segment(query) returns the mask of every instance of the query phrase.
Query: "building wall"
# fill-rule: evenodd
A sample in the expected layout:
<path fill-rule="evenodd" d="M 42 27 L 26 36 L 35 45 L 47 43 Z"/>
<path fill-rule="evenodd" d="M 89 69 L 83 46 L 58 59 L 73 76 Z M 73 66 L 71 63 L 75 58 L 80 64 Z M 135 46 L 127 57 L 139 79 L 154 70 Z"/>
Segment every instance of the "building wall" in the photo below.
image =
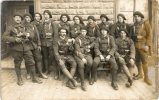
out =
<path fill-rule="evenodd" d="M 50 10 L 52 13 L 54 21 L 55 20 L 59 20 L 59 18 L 62 13 L 66 13 L 70 15 L 71 19 L 72 19 L 74 15 L 80 15 L 84 18 L 82 19 L 87 19 L 88 15 L 93 15 L 98 21 L 100 14 L 107 14 L 111 20 L 111 21 L 115 21 L 116 20 L 116 16 L 118 13 L 122 13 L 125 14 L 128 23 L 132 23 L 133 21 L 133 16 L 132 16 L 134 11 L 140 11 L 144 13 L 146 20 L 148 17 L 148 0 L 37 0 L 35 1 L 37 8 L 36 6 L 36 11 L 42 12 L 46 9 Z"/>

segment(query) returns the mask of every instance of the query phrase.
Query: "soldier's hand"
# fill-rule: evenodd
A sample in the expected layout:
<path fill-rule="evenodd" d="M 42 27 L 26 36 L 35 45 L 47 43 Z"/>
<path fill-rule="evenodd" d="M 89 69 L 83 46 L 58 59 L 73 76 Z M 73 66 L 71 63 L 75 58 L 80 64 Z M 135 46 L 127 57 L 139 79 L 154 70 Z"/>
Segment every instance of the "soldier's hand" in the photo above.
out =
<path fill-rule="evenodd" d="M 104 57 L 105 56 L 101 55 L 100 56 L 101 61 L 104 61 Z"/>
<path fill-rule="evenodd" d="M 138 38 L 136 39 L 142 39 L 144 37 L 140 35 L 136 37 Z"/>
<path fill-rule="evenodd" d="M 41 46 L 38 46 L 38 50 L 41 51 Z"/>
<path fill-rule="evenodd" d="M 82 60 L 84 64 L 87 64 L 87 61 L 84 57 Z"/>
<path fill-rule="evenodd" d="M 129 60 L 131 61 L 129 61 L 131 65 L 134 65 L 135 63 L 136 62 L 132 59 Z"/>
<path fill-rule="evenodd" d="M 21 43 L 22 42 L 22 38 L 18 38 L 18 36 L 15 40 L 17 41 L 15 42 Z"/>
<path fill-rule="evenodd" d="M 147 46 L 145 46 L 144 49 L 147 53 L 149 51 L 149 47 Z"/>
<path fill-rule="evenodd" d="M 108 55 L 106 58 L 106 61 L 109 61 L 111 56 L 112 55 Z"/>
<path fill-rule="evenodd" d="M 119 61 L 122 62 L 124 61 L 124 58 L 120 57 L 119 56 Z"/>
<path fill-rule="evenodd" d="M 17 37 L 19 37 L 25 34 L 21 32 L 20 31 L 17 35 Z"/>
<path fill-rule="evenodd" d="M 64 65 L 64 63 L 60 58 L 59 63 L 60 65 Z"/>
<path fill-rule="evenodd" d="M 90 45 L 87 46 L 90 50 L 91 46 Z"/>

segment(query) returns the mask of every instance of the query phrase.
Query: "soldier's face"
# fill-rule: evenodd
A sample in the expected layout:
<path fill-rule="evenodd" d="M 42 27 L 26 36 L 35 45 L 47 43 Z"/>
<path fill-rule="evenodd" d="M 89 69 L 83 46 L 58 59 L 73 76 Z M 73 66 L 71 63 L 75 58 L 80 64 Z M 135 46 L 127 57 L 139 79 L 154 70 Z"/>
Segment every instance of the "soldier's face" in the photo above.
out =
<path fill-rule="evenodd" d="M 61 37 L 65 37 L 66 35 L 66 30 L 65 29 L 61 29 L 60 31 L 60 35 Z"/>
<path fill-rule="evenodd" d="M 118 16 L 118 21 L 121 23 L 125 22 L 124 21 L 124 19 L 120 16 Z"/>
<path fill-rule="evenodd" d="M 126 35 L 125 31 L 121 31 L 120 33 L 122 38 L 125 38 L 126 36 Z"/>
<path fill-rule="evenodd" d="M 40 15 L 39 14 L 35 14 L 35 20 L 40 21 Z"/>
<path fill-rule="evenodd" d="M 101 17 L 101 21 L 104 22 L 106 22 L 106 18 L 105 17 Z"/>
<path fill-rule="evenodd" d="M 26 22 L 31 22 L 31 18 L 28 16 L 25 17 Z"/>
<path fill-rule="evenodd" d="M 48 20 L 50 17 L 48 13 L 44 13 L 44 16 L 45 20 Z"/>
<path fill-rule="evenodd" d="M 88 23 L 91 24 L 94 22 L 92 19 L 88 19 Z"/>
<path fill-rule="evenodd" d="M 66 16 L 62 16 L 62 18 L 61 18 L 63 22 L 67 22 L 67 20 L 68 20 Z"/>
<path fill-rule="evenodd" d="M 74 20 L 75 23 L 78 24 L 80 23 L 80 21 L 78 17 L 75 17 Z"/>
<path fill-rule="evenodd" d="M 87 32 L 87 30 L 83 30 L 85 29 L 81 30 L 81 34 L 84 36 L 86 36 Z"/>
<path fill-rule="evenodd" d="M 14 18 L 13 18 L 16 23 L 21 23 L 22 20 L 20 16 L 14 16 Z"/>
<path fill-rule="evenodd" d="M 141 22 L 142 19 L 139 15 L 135 15 L 134 18 L 135 21 L 137 22 Z"/>
<path fill-rule="evenodd" d="M 103 29 L 101 31 L 102 36 L 104 36 L 104 37 L 108 35 L 108 31 Z"/>

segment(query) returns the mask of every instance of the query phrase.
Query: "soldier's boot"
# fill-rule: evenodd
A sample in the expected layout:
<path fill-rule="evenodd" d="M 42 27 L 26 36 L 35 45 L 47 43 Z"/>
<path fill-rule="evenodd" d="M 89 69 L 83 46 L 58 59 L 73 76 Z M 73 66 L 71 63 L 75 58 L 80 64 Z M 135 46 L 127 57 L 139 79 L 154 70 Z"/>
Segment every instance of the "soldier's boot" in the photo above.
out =
<path fill-rule="evenodd" d="M 40 77 L 44 78 L 42 79 L 47 79 L 48 77 L 48 76 L 42 73 L 42 63 L 41 62 L 37 62 L 37 68 L 40 75 Z"/>
<path fill-rule="evenodd" d="M 15 69 L 17 77 L 17 83 L 19 86 L 23 85 L 23 80 L 22 80 L 20 67 L 16 66 L 15 65 Z"/>
<path fill-rule="evenodd" d="M 30 68 L 31 70 L 32 82 L 35 83 L 42 84 L 42 81 L 40 80 L 36 77 L 35 66 L 31 66 Z"/>
<path fill-rule="evenodd" d="M 62 70 L 62 71 L 70 80 L 75 87 L 77 87 L 77 82 L 73 77 L 70 72 L 65 68 L 67 67 L 63 67 Z"/>
<path fill-rule="evenodd" d="M 86 91 L 86 85 L 84 79 L 84 68 L 78 68 L 79 73 L 80 75 L 81 85 L 81 89 L 84 91 Z"/>
<path fill-rule="evenodd" d="M 124 73 L 125 73 L 128 78 L 128 83 L 124 84 L 127 86 L 125 87 L 128 87 L 132 86 L 133 80 L 130 72 L 126 65 L 124 65 L 123 68 Z"/>
<path fill-rule="evenodd" d="M 112 86 L 114 90 L 118 90 L 117 79 L 117 71 L 113 70 L 111 70 L 112 79 L 111 86 Z"/>
<path fill-rule="evenodd" d="M 142 68 L 141 64 L 138 64 L 139 62 L 137 64 L 138 70 L 138 75 L 135 77 L 133 78 L 136 80 L 143 78 L 143 75 Z"/>
<path fill-rule="evenodd" d="M 93 65 L 92 69 L 92 73 L 91 82 L 88 84 L 92 85 L 95 84 L 93 83 L 97 81 L 97 66 Z"/>
<path fill-rule="evenodd" d="M 70 88 L 71 89 L 75 89 L 76 88 L 69 79 L 66 83 L 66 86 Z"/>
<path fill-rule="evenodd" d="M 49 73 L 49 66 L 48 59 L 44 59 L 44 65 L 46 70 L 45 73 L 47 76 Z"/>
<path fill-rule="evenodd" d="M 152 81 L 148 78 L 148 67 L 147 63 L 144 63 L 143 66 L 144 78 L 145 83 L 149 84 L 147 85 L 152 85 Z"/>

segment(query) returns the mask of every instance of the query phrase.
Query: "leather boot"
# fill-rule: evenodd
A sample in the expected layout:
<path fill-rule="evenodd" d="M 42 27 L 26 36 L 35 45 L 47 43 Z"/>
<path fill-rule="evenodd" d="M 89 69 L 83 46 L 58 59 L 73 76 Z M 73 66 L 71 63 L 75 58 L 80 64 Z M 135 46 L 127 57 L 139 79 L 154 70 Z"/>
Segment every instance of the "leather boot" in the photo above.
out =
<path fill-rule="evenodd" d="M 30 69 L 31 69 L 32 81 L 34 83 L 42 84 L 41 83 L 43 82 L 36 77 L 35 66 L 31 66 Z"/>
<path fill-rule="evenodd" d="M 148 67 L 147 63 L 144 63 L 143 66 L 144 78 L 145 83 L 149 84 L 147 85 L 152 85 L 152 81 L 148 78 Z"/>
<path fill-rule="evenodd" d="M 81 83 L 81 89 L 84 91 L 88 90 L 87 89 L 86 84 L 83 80 Z"/>
<path fill-rule="evenodd" d="M 17 83 L 19 86 L 23 85 L 23 83 L 21 75 L 21 71 L 20 66 L 15 66 L 15 70 L 17 77 Z"/>

